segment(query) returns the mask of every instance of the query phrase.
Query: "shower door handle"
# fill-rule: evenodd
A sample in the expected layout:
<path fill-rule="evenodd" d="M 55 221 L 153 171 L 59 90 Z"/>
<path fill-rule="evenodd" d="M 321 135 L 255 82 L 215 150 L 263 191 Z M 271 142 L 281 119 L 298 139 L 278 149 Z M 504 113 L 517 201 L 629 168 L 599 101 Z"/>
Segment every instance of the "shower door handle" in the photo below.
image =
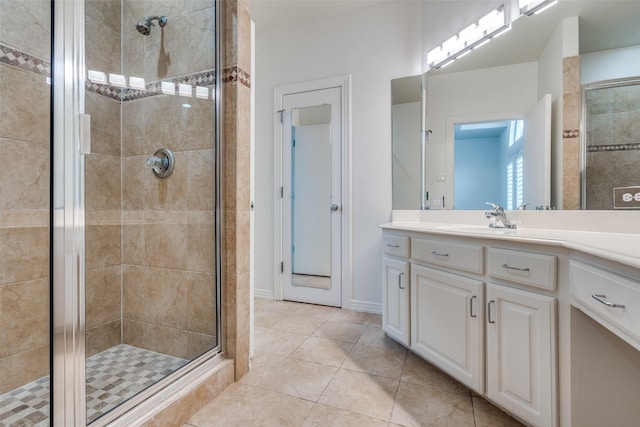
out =
<path fill-rule="evenodd" d="M 331 212 L 336 212 L 341 209 L 340 208 L 339 205 L 335 204 L 332 204 L 330 207 Z"/>
<path fill-rule="evenodd" d="M 91 154 L 91 118 L 89 114 L 85 114 L 81 113 L 79 116 L 80 136 L 80 140 L 81 154 L 86 155 Z"/>

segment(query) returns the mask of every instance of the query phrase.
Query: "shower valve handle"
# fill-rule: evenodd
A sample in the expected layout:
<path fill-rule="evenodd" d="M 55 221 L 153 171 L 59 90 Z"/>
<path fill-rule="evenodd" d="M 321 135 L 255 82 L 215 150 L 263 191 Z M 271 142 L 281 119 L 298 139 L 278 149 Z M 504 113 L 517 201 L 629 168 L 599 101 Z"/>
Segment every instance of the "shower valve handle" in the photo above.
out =
<path fill-rule="evenodd" d="M 165 178 L 171 175 L 173 171 L 175 163 L 175 159 L 173 154 L 169 149 L 161 148 L 154 153 L 154 155 L 150 156 L 146 159 L 146 165 L 151 168 L 156 176 L 160 178 Z"/>
<path fill-rule="evenodd" d="M 165 165 L 165 161 L 159 157 L 154 155 L 147 158 L 146 163 L 147 166 L 153 168 L 161 168 Z"/>

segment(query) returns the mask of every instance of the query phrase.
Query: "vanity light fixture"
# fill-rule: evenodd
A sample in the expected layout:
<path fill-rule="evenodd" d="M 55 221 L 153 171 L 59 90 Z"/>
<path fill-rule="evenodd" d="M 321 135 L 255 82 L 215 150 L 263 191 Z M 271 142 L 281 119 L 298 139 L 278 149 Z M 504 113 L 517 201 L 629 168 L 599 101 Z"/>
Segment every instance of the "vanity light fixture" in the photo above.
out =
<path fill-rule="evenodd" d="M 556 4 L 557 4 L 557 0 L 519 0 L 519 6 L 521 14 L 531 16 L 531 15 L 540 13 Z"/>
<path fill-rule="evenodd" d="M 506 18 L 505 6 L 503 5 L 483 16 L 427 53 L 427 63 L 429 67 L 437 69 L 445 66 L 465 55 L 475 48 L 479 47 L 503 32 L 509 29 L 509 25 Z"/>

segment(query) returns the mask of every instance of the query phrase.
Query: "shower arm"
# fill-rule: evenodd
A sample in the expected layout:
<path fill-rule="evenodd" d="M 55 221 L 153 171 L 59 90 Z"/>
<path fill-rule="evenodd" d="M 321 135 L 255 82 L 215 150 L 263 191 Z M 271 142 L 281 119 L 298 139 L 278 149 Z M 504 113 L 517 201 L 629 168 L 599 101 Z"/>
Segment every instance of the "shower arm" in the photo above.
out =
<path fill-rule="evenodd" d="M 151 25 L 155 25 L 150 21 L 157 20 L 160 27 L 164 27 L 166 25 L 167 21 L 167 17 L 165 16 L 145 16 L 144 19 Z"/>

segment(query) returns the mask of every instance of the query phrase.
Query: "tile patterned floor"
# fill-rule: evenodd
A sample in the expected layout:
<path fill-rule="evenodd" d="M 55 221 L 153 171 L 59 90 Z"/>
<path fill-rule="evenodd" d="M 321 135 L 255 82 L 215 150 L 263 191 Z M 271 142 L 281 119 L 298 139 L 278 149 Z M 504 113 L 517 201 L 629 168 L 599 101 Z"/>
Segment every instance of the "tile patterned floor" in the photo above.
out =
<path fill-rule="evenodd" d="M 21 387 L 0 395 L 0 427 L 45 426 L 49 426 L 49 376 L 31 382 Z"/>
<path fill-rule="evenodd" d="M 501 427 L 522 426 L 517 421 L 393 341 L 385 337 L 381 329 L 381 316 L 326 307 L 286 302 L 255 300 L 255 355 L 250 373 L 229 388 L 193 416 L 183 427 L 245 426 L 328 426 L 333 427 L 384 426 L 391 427 L 404 426 Z"/>
<path fill-rule="evenodd" d="M 91 421 L 97 418 L 127 399 L 148 387 L 186 364 L 187 360 L 126 345 L 121 344 L 88 358 L 86 364 L 87 374 L 86 379 L 87 419 Z"/>
<path fill-rule="evenodd" d="M 187 360 L 177 358 L 121 344 L 91 357 L 87 359 L 87 420 L 94 420 L 120 403 L 186 364 Z M 49 426 L 49 377 L 43 377 L 24 386 L 0 396 L 0 427 Z"/>

